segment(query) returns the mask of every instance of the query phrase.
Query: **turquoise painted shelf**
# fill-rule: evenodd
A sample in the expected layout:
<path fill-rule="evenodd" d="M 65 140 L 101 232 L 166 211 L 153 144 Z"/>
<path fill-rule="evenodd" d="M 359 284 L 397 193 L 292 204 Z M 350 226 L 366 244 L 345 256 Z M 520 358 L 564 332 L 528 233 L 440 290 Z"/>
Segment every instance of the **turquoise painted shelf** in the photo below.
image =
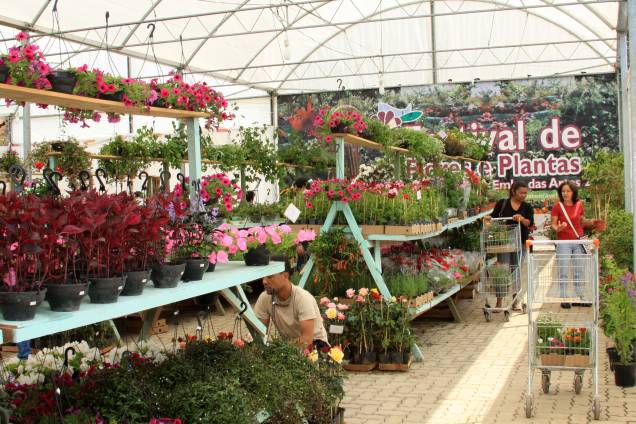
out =
<path fill-rule="evenodd" d="M 410 308 L 410 312 L 413 319 L 419 316 L 428 311 L 442 302 L 445 301 L 455 294 L 461 290 L 461 285 L 457 284 L 451 287 L 445 292 L 437 296 L 430 301 L 423 304 L 416 308 Z"/>
<path fill-rule="evenodd" d="M 266 266 L 245 266 L 243 262 L 231 262 L 227 264 L 218 264 L 214 272 L 205 274 L 204 279 L 200 281 L 187 283 L 181 282 L 177 287 L 169 289 L 158 289 L 153 287 L 150 282 L 141 296 L 120 296 L 117 303 L 109 304 L 91 304 L 86 297 L 78 312 L 55 312 L 50 310 L 47 301 L 39 307 L 34 320 L 17 322 L 0 320 L 0 325 L 4 338 L 4 342 L 18 342 L 48 335 L 127 315 L 131 315 L 213 292 L 221 292 L 235 307 L 239 307 L 244 295 L 240 289 L 241 284 L 260 279 L 266 276 L 284 271 L 284 264 L 280 262 L 272 262 Z M 264 334 L 265 328 L 255 316 L 253 311 L 250 307 L 242 317 Z M 236 296 L 229 288 L 239 287 L 240 297 Z"/>
<path fill-rule="evenodd" d="M 492 213 L 492 209 L 465 219 L 459 220 L 446 225 L 441 229 L 434 232 L 408 236 L 404 235 L 375 234 L 371 234 L 366 238 L 371 241 L 404 241 L 402 242 L 428 239 L 440 235 L 446 231 L 468 225 L 477 221 Z"/>

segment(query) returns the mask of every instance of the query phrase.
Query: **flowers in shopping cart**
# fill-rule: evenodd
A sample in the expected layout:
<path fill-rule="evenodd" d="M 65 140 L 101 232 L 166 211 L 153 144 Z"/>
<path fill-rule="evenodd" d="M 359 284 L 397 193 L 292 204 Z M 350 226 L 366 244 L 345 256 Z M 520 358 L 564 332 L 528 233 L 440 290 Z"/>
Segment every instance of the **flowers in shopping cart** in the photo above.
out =
<path fill-rule="evenodd" d="M 590 333 L 588 332 L 586 327 L 568 327 L 564 329 L 563 335 L 563 339 L 566 355 L 573 355 L 577 354 L 584 355 L 589 355 L 591 347 L 591 342 Z"/>

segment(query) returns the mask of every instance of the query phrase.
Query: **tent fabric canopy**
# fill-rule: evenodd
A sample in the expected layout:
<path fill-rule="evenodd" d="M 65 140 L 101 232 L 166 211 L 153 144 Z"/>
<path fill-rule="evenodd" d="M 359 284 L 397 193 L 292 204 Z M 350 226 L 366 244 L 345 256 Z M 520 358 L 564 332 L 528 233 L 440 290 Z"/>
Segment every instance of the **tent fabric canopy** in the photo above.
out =
<path fill-rule="evenodd" d="M 493 80 L 587 73 L 614 72 L 617 59 L 617 29 L 620 0 L 485 0 L 479 1 L 399 0 L 103 0 L 99 2 L 80 0 L 8 0 L 0 12 L 1 38 L 10 46 L 16 29 L 28 29 L 46 49 L 49 60 L 63 65 L 95 62 L 98 55 L 122 74 L 121 59 L 104 58 L 105 50 L 115 57 L 133 57 L 132 74 L 141 77 L 163 76 L 173 68 L 207 78 L 227 95 L 236 97 L 266 95 L 272 92 L 283 94 L 337 89 L 338 78 L 348 89 L 418 85 L 450 81 Z"/>

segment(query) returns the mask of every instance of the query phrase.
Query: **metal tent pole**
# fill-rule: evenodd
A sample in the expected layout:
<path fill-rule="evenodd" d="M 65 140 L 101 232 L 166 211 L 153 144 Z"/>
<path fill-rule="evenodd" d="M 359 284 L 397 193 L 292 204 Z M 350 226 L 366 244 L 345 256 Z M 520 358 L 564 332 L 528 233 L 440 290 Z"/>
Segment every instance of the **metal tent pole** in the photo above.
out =
<path fill-rule="evenodd" d="M 636 1 L 628 1 L 628 34 L 631 42 L 628 45 L 629 62 L 630 64 L 628 71 L 628 82 L 630 88 L 636 87 L 636 58 Z M 628 103 L 630 122 L 636 122 L 636 90 L 630 89 L 629 92 L 629 103 Z M 636 153 L 636 133 L 630 130 L 629 137 L 631 144 L 632 163 L 635 162 L 634 154 Z M 636 213 L 633 216 L 633 247 L 635 263 L 636 263 Z M 632 188 L 636 183 L 636 172 L 631 172 L 632 184 Z M 632 202 L 633 202 L 636 196 L 632 196 Z M 634 204 L 632 203 L 632 210 L 634 210 Z"/>
<path fill-rule="evenodd" d="M 619 32 L 618 39 L 618 56 L 620 68 L 620 76 L 619 85 L 620 89 L 619 106 L 619 113 L 620 125 L 619 125 L 621 144 L 624 158 L 624 179 L 625 201 L 625 209 L 629 212 L 633 212 L 632 162 L 630 133 L 629 104 L 629 87 L 628 74 L 627 51 L 627 36 L 625 32 Z"/>
<path fill-rule="evenodd" d="M 23 107 L 23 140 L 22 149 L 23 159 L 26 161 L 29 156 L 31 152 L 31 114 L 30 103 L 26 102 Z M 27 179 L 31 181 L 32 174 L 30 166 L 25 167 L 27 174 Z"/>

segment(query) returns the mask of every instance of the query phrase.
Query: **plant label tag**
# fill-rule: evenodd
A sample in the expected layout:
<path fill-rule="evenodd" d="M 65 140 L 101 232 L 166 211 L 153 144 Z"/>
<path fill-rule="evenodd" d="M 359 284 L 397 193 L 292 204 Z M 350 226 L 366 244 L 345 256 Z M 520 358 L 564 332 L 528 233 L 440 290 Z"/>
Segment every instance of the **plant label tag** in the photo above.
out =
<path fill-rule="evenodd" d="M 79 296 L 83 296 L 85 293 L 85 291 L 80 291 L 78 294 Z"/>
<path fill-rule="evenodd" d="M 420 190 L 419 189 L 416 193 L 417 200 L 420 201 L 422 199 L 422 195 Z"/>
<path fill-rule="evenodd" d="M 29 306 L 34 306 L 38 303 L 35 301 L 31 301 L 29 304 Z"/>
<path fill-rule="evenodd" d="M 329 326 L 329 333 L 332 334 L 343 334 L 344 330 L 344 326 L 342 325 L 333 325 L 333 324 Z"/>
<path fill-rule="evenodd" d="M 200 264 L 200 268 L 204 268 L 205 264 Z"/>
<path fill-rule="evenodd" d="M 447 138 L 447 133 L 445 131 L 441 130 L 438 132 L 438 136 L 443 140 Z"/>
<path fill-rule="evenodd" d="M 299 217 L 301 212 L 293 203 L 290 203 L 286 209 L 284 213 L 284 216 L 290 220 L 291 222 L 295 223 Z"/>
<path fill-rule="evenodd" d="M 184 274 L 184 272 L 182 272 L 181 271 L 180 276 L 183 276 Z"/>
<path fill-rule="evenodd" d="M 146 283 L 147 281 L 147 279 L 143 279 L 142 282 L 142 283 Z"/>
<path fill-rule="evenodd" d="M 123 286 L 118 286 L 118 291 L 121 291 L 123 288 Z"/>

